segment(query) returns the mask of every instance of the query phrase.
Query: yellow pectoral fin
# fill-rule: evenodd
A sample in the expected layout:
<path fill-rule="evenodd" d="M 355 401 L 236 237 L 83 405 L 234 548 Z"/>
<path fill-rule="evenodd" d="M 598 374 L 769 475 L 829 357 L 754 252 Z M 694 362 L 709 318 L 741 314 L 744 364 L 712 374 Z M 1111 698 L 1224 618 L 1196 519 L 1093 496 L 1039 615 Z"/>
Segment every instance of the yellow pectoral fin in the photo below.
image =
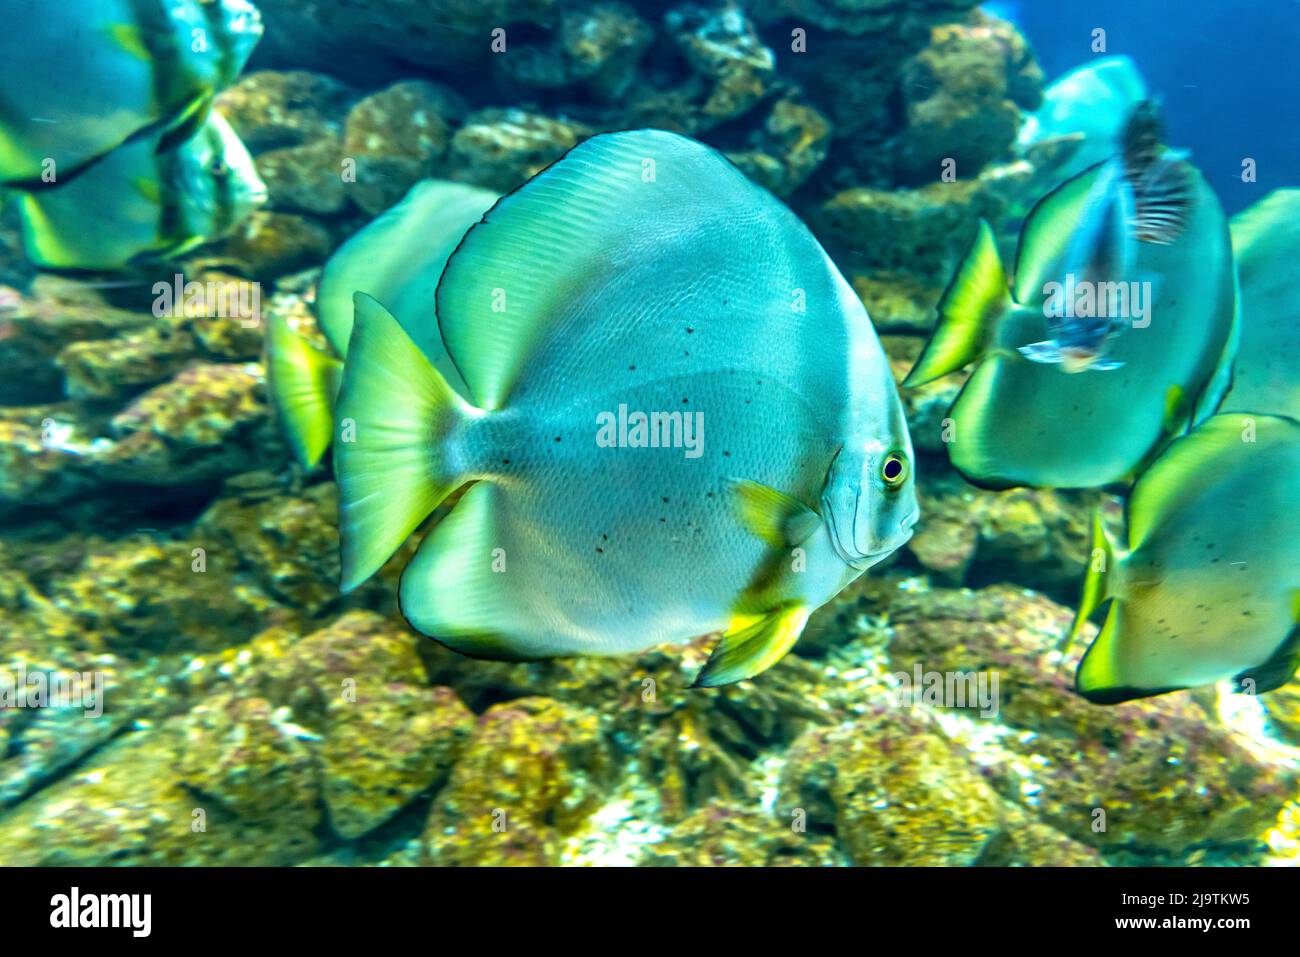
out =
<path fill-rule="evenodd" d="M 695 682 L 693 687 L 715 687 L 751 678 L 770 668 L 788 652 L 803 631 L 812 610 L 803 604 L 791 603 L 762 616 L 736 615 Z"/>

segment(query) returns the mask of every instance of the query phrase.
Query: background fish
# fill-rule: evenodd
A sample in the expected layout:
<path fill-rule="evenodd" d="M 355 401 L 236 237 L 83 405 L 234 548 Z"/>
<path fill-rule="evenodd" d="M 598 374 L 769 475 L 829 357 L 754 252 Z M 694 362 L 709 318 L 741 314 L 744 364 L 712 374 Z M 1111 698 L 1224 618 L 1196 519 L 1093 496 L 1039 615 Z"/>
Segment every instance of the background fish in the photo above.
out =
<path fill-rule="evenodd" d="M 1230 226 L 1239 275 L 1242 307 L 1240 343 L 1234 368 L 1232 386 L 1221 407 L 1222 411 L 1265 412 L 1300 418 L 1300 310 L 1296 297 L 1296 268 L 1300 258 L 1300 189 L 1286 189 L 1273 192 L 1268 197 L 1234 217 Z"/>
<path fill-rule="evenodd" d="M 1213 412 L 1226 389 L 1235 343 L 1235 279 L 1226 221 L 1218 200 L 1198 172 L 1187 167 L 1192 199 L 1184 233 L 1175 245 L 1139 243 L 1132 271 L 1150 283 L 1149 327 L 1128 329 L 1109 346 L 1112 360 L 1122 365 L 1101 376 L 1063 376 L 1056 367 L 1028 360 L 1020 349 L 1038 340 L 1044 324 L 1045 284 L 1064 275 L 1070 241 L 1084 216 L 1088 199 L 1103 168 L 1099 166 L 1063 184 L 1037 204 L 1022 227 L 1013 288 L 1008 287 L 991 229 L 982 223 L 971 249 L 942 298 L 936 328 L 904 385 L 918 386 L 975 362 L 975 369 L 950 410 L 956 436 L 947 446 L 954 466 L 972 483 L 994 488 L 1022 485 L 1065 488 L 1102 486 L 1127 480 L 1167 439 Z"/>
<path fill-rule="evenodd" d="M 112 270 L 165 259 L 227 234 L 266 199 L 266 189 L 246 148 L 222 116 L 213 112 L 194 136 L 169 151 L 157 152 L 162 134 L 124 144 L 71 181 L 49 189 L 17 194 L 26 254 L 33 263 L 48 269 Z"/>
<path fill-rule="evenodd" d="M 402 611 L 414 627 L 471 656 L 524 659 L 571 654 L 617 654 L 726 629 L 698 683 L 712 686 L 754 676 L 778 660 L 798 637 L 810 612 L 907 540 L 916 515 L 909 434 L 888 366 L 862 305 L 812 236 L 791 212 L 710 148 L 672 133 L 641 131 L 592 137 L 495 207 L 452 255 L 437 291 L 437 320 L 450 356 L 463 376 L 472 405 L 451 389 L 416 343 L 432 334 L 424 325 L 405 331 L 376 302 L 360 295 L 338 413 L 355 424 L 355 439 L 336 446 L 345 591 L 367 579 L 446 496 L 470 485 L 446 517 L 428 534 L 401 581 Z M 601 443 L 601 429 L 631 412 L 690 418 L 700 428 L 698 454 L 685 447 L 639 448 L 629 434 Z"/>
<path fill-rule="evenodd" d="M 1098 289 L 1105 284 L 1153 281 L 1135 271 L 1136 245 L 1139 241 L 1167 244 L 1174 242 L 1184 231 L 1190 210 L 1192 186 L 1189 166 L 1160 143 L 1160 124 L 1156 106 L 1148 100 L 1137 106 L 1124 132 L 1122 149 L 1097 169 L 1084 196 L 1078 222 L 1070 237 L 1058 282 L 1086 284 Z M 1120 317 L 1045 309 L 1049 339 L 1020 347 L 1019 351 L 1034 362 L 1059 363 L 1065 372 L 1104 371 L 1120 367 L 1123 363 L 1105 356 L 1111 341 L 1129 323 Z"/>
<path fill-rule="evenodd" d="M 197 126 L 213 94 L 236 79 L 263 32 L 257 8 L 245 0 L 10 0 L 5 9 L 8 22 L 24 24 L 22 31 L 10 31 L 4 44 L 5 88 L 0 100 L 0 184 L 41 183 L 46 161 L 54 160 L 56 177 L 61 181 L 142 131 L 187 122 Z"/>
<path fill-rule="evenodd" d="M 1148 98 L 1146 84 L 1133 61 L 1124 55 L 1097 59 L 1073 69 L 1052 82 L 1045 90 L 1041 107 L 1026 117 L 1018 135 L 1018 146 L 1025 151 L 1056 141 L 1077 140 L 1077 145 L 1061 154 L 1058 176 L 1066 179 L 1114 155 L 1120 147 L 1121 136 L 1135 107 Z"/>
<path fill-rule="evenodd" d="M 447 355 L 432 315 L 435 291 L 447 259 L 467 231 L 499 198 L 498 194 L 465 184 L 440 180 L 417 182 L 402 200 L 348 240 L 328 261 L 322 274 L 317 300 L 318 321 L 333 350 L 333 355 L 316 348 L 278 316 L 269 321 L 267 364 L 271 396 L 299 463 L 309 468 L 318 461 L 331 441 L 334 402 L 353 324 L 355 292 L 365 292 L 386 306 L 409 327 L 424 330 L 418 344 L 443 377 L 462 393 L 465 385 Z"/>
<path fill-rule="evenodd" d="M 1108 599 L 1111 604 L 1100 632 L 1081 662 L 1076 677 L 1077 691 L 1094 702 L 1112 703 L 1235 678 L 1239 688 L 1260 694 L 1288 682 L 1297 665 L 1296 621 L 1300 614 L 1300 501 L 1300 424 L 1290 419 L 1259 415 L 1216 414 L 1187 436 L 1174 442 L 1137 481 L 1127 506 L 1128 548 L 1120 551 L 1097 522 L 1094 533 L 1094 556 L 1072 633 L 1077 634 L 1090 614 Z"/>

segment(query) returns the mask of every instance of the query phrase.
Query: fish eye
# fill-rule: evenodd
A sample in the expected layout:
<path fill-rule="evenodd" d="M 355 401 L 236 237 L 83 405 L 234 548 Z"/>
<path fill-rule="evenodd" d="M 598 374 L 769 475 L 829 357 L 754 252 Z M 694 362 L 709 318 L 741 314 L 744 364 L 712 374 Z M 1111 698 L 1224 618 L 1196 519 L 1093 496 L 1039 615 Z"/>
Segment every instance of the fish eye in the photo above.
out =
<path fill-rule="evenodd" d="M 881 467 L 881 477 L 888 488 L 895 489 L 902 485 L 909 473 L 907 460 L 903 453 L 898 451 L 893 451 L 886 456 Z"/>
<path fill-rule="evenodd" d="M 229 167 L 223 158 L 219 158 L 210 163 L 210 171 L 215 175 L 221 177 L 227 175 L 229 171 Z"/>

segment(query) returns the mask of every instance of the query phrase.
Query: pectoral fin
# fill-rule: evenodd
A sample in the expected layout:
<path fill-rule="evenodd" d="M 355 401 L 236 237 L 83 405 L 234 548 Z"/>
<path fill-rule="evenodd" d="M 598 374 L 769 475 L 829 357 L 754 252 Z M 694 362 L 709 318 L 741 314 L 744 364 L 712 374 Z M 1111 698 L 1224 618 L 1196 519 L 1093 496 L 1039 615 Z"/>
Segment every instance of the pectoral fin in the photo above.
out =
<path fill-rule="evenodd" d="M 750 480 L 732 479 L 730 484 L 741 522 L 751 532 L 775 548 L 785 549 L 804 543 L 822 521 L 817 513 L 800 501 L 780 491 Z"/>
<path fill-rule="evenodd" d="M 792 603 L 780 607 L 763 616 L 737 615 L 711 655 L 692 687 L 717 687 L 754 677 L 771 667 L 785 655 L 801 634 L 812 610 L 805 605 Z"/>

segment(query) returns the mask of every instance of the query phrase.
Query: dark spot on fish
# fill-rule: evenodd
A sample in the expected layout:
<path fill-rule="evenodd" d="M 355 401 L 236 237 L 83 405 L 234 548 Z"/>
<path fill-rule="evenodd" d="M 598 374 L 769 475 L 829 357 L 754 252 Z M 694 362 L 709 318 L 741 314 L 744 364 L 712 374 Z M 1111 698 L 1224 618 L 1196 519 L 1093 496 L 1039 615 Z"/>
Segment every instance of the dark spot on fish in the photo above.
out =
<path fill-rule="evenodd" d="M 730 453 L 731 454 L 728 450 L 724 450 L 723 453 L 724 457 L 730 457 Z"/>
<path fill-rule="evenodd" d="M 603 548 L 597 546 L 595 550 L 598 554 L 603 554 L 604 552 Z"/>
<path fill-rule="evenodd" d="M 635 371 L 637 366 L 633 365 L 629 365 L 629 368 L 628 366 L 629 371 Z"/>
<path fill-rule="evenodd" d="M 690 327 L 686 327 L 686 333 L 689 334 L 693 334 L 694 330 L 694 328 Z"/>
<path fill-rule="evenodd" d="M 561 438 L 560 436 L 556 436 L 554 440 L 557 443 L 561 442 Z"/>

